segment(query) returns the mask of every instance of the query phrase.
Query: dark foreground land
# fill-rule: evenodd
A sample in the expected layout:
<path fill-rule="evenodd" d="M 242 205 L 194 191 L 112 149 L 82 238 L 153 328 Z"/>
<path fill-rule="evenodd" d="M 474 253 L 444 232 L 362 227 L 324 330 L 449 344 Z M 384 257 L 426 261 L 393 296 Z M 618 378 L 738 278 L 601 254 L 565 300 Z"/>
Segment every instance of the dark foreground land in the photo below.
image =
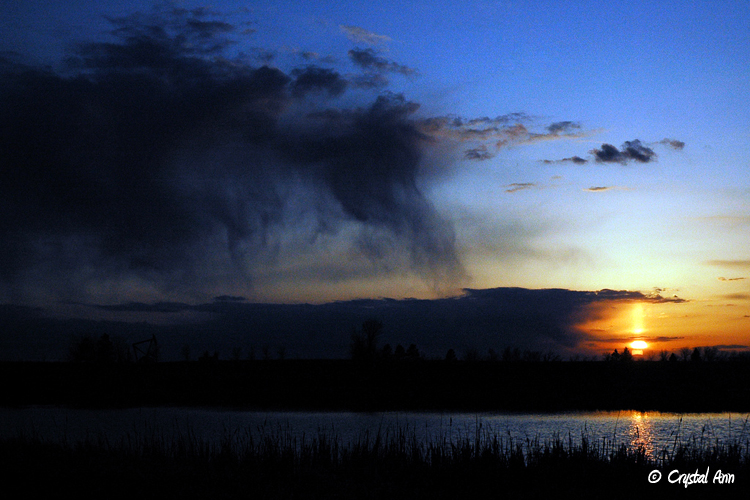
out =
<path fill-rule="evenodd" d="M 745 435 L 732 442 L 676 440 L 667 449 L 652 451 L 584 436 L 570 441 L 567 436 L 543 442 L 533 436 L 521 441 L 479 430 L 456 441 L 439 436 L 423 440 L 410 429 L 387 431 L 374 430 L 346 443 L 327 430 L 301 439 L 282 429 L 256 430 L 240 436 L 231 433 L 219 444 L 203 441 L 190 432 L 177 436 L 152 428 L 112 443 L 106 436 L 92 436 L 83 442 L 46 441 L 32 434 L 0 439 L 0 492 L 3 498 L 56 498 L 71 493 L 77 498 L 261 498 L 278 499 L 359 498 L 393 499 L 584 498 L 622 499 L 665 498 L 747 498 L 750 493 L 750 442 Z M 518 362 L 415 361 L 369 365 L 347 361 L 211 361 L 150 364 L 0 363 L 3 405 L 45 404 L 108 407 L 155 405 L 222 405 L 252 408 L 385 410 L 516 410 L 533 411 L 629 409 L 672 411 L 750 411 L 750 365 L 743 362 L 698 363 Z M 695 483 L 677 482 L 680 474 L 694 474 Z M 655 484 L 648 482 L 656 470 L 662 479 Z"/>
<path fill-rule="evenodd" d="M 686 441 L 651 454 L 642 448 L 635 449 L 583 436 L 579 444 L 570 444 L 564 437 L 543 442 L 533 438 L 514 442 L 510 437 L 480 431 L 452 441 L 440 436 L 421 440 L 409 429 L 364 434 L 350 442 L 343 442 L 334 435 L 323 432 L 307 438 L 296 438 L 287 431 L 254 432 L 238 437 L 229 435 L 220 445 L 204 442 L 190 434 L 169 437 L 157 430 L 137 434 L 115 443 L 99 436 L 77 443 L 52 443 L 30 436 L 0 440 L 0 474 L 4 498 L 64 498 L 68 492 L 75 498 L 253 498 L 274 499 L 362 498 L 403 499 L 585 498 L 618 499 L 669 498 L 747 498 L 750 493 L 750 464 L 746 440 L 727 443 Z M 652 484 L 655 474 L 662 478 Z"/>
<path fill-rule="evenodd" d="M 226 361 L 204 361 L 143 364 L 35 363 L 1 363 L 0 369 L 3 385 L 0 391 L 0 404 L 7 406 L 42 404 L 101 407 L 152 406 L 225 406 L 272 409 L 377 410 L 555 411 L 576 410 L 617 410 L 626 409 L 689 412 L 750 411 L 750 362 L 730 361 L 707 363 L 643 361 L 625 363 L 597 362 L 577 362 L 405 361 L 367 365 L 346 360 L 300 360 Z"/>

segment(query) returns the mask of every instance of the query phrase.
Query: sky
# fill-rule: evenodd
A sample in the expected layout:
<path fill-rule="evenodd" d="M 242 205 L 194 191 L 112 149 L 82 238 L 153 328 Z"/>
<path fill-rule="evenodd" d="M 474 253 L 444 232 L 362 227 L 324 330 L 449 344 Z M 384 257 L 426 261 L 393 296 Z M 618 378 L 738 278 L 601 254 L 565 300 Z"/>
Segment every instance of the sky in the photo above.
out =
<path fill-rule="evenodd" d="M 433 325 L 410 335 L 437 356 L 447 346 L 501 349 L 509 345 L 597 355 L 640 338 L 654 351 L 706 345 L 741 351 L 750 345 L 750 13 L 748 2 L 395 2 L 248 2 L 38 1 L 0 3 L 0 121 L 2 125 L 0 187 L 0 311 L 6 325 L 1 341 L 7 360 L 47 352 L 52 334 L 17 333 L 23 318 L 204 326 L 192 332 L 191 342 L 210 345 L 198 330 L 247 345 L 288 343 L 297 357 L 338 355 L 353 323 L 370 314 L 384 318 L 386 340 L 409 343 L 408 324 Z M 282 323 L 302 315 L 315 333 L 306 345 Z M 242 323 L 266 315 L 251 331 Z"/>

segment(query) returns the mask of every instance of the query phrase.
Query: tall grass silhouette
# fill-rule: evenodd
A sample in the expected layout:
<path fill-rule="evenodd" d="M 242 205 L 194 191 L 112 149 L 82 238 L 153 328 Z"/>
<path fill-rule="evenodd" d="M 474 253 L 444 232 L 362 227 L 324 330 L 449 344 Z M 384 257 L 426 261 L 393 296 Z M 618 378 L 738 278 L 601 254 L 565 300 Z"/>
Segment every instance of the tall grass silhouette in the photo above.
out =
<path fill-rule="evenodd" d="M 0 466 L 12 483 L 28 492 L 45 492 L 78 489 L 105 497 L 162 496 L 173 498 L 225 497 L 280 498 L 464 498 L 484 495 L 494 497 L 501 491 L 539 495 L 560 494 L 560 488 L 570 488 L 584 495 L 617 485 L 608 498 L 634 492 L 655 493 L 667 484 L 650 485 L 645 476 L 655 468 L 666 472 L 675 468 L 689 472 L 709 468 L 734 473 L 738 482 L 721 491 L 722 495 L 746 494 L 750 474 L 749 439 L 746 419 L 738 436 L 723 441 L 714 437 L 708 424 L 699 435 L 682 436 L 680 422 L 669 445 L 653 454 L 644 447 L 619 443 L 606 436 L 594 437 L 584 428 L 579 435 L 567 434 L 544 439 L 538 436 L 518 438 L 478 421 L 473 429 L 440 428 L 436 434 L 421 436 L 409 425 L 365 430 L 345 442 L 333 428 L 319 428 L 315 435 L 297 434 L 287 425 L 265 423 L 251 429 L 224 429 L 220 439 L 210 441 L 200 437 L 191 427 L 171 430 L 147 423 L 115 441 L 100 433 L 75 441 L 63 436 L 56 440 L 44 439 L 32 432 L 0 440 Z"/>

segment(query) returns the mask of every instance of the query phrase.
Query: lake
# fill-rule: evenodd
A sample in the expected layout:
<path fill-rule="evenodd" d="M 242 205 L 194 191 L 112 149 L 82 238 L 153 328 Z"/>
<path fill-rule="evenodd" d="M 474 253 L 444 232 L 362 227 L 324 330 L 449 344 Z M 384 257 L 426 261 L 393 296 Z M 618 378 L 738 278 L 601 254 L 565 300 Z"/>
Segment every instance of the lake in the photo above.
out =
<path fill-rule="evenodd" d="M 166 437 L 190 436 L 216 443 L 227 437 L 240 440 L 249 433 L 259 435 L 279 432 L 300 439 L 311 439 L 321 432 L 347 443 L 369 432 L 372 437 L 377 431 L 387 435 L 405 429 L 423 440 L 447 439 L 454 442 L 475 438 L 477 430 L 482 437 L 497 435 L 515 442 L 562 440 L 566 443 L 580 444 L 582 435 L 591 443 L 624 444 L 634 449 L 641 446 L 650 457 L 663 450 L 671 450 L 676 445 L 696 444 L 700 446 L 734 442 L 750 442 L 749 413 L 689 413 L 685 414 L 629 411 L 607 412 L 527 413 L 488 413 L 380 412 L 376 413 L 330 412 L 247 411 L 206 408 L 181 408 L 165 407 L 100 410 L 37 406 L 24 408 L 0 408 L 0 436 L 13 437 L 20 434 L 34 435 L 49 441 L 74 441 L 105 438 L 111 443 L 132 436 L 155 432 Z"/>

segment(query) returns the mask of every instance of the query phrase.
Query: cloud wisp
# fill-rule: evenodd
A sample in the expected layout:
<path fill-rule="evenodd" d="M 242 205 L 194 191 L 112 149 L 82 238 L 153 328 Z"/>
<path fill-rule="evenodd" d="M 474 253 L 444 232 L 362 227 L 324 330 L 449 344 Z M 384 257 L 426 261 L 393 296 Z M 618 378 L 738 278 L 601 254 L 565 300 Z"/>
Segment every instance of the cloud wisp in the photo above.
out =
<path fill-rule="evenodd" d="M 515 112 L 491 118 L 483 117 L 470 119 L 451 115 L 426 118 L 420 124 L 420 128 L 429 135 L 451 140 L 460 143 L 473 143 L 477 145 L 464 150 L 464 159 L 481 161 L 494 158 L 500 150 L 506 147 L 517 145 L 532 144 L 545 141 L 578 138 L 585 135 L 579 123 L 570 121 L 555 122 L 543 128 L 544 131 L 536 132 L 532 130 L 539 127 L 537 119 L 521 112 Z"/>
<path fill-rule="evenodd" d="M 380 35 L 357 26 L 345 25 L 340 25 L 340 28 L 352 42 L 359 43 L 365 43 L 371 45 L 379 45 L 393 41 L 390 37 L 384 35 Z"/>

